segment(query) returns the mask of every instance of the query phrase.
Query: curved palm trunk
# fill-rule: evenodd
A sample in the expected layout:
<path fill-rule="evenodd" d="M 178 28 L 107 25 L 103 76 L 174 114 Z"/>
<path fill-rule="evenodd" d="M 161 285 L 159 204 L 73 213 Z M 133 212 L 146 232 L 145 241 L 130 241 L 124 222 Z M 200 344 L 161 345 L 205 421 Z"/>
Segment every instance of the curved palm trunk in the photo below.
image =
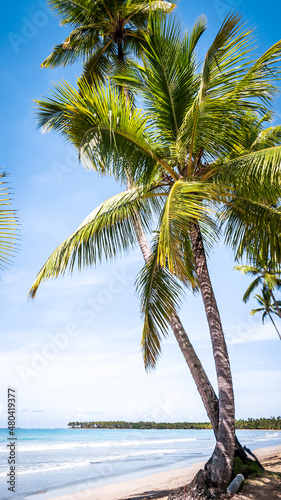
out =
<path fill-rule="evenodd" d="M 211 423 L 215 436 L 217 438 L 219 417 L 219 409 L 218 398 L 197 355 L 185 331 L 180 319 L 176 313 L 170 318 L 170 324 L 181 351 L 188 366 L 202 400 L 203 404 Z M 138 212 L 136 214 L 136 218 L 134 222 L 134 228 L 143 257 L 145 262 L 147 262 L 152 254 L 145 234 L 141 222 Z M 123 48 L 121 43 L 118 46 L 118 58 L 120 62 L 124 62 Z M 127 98 L 129 98 L 128 89 L 124 87 L 124 92 Z M 131 186 L 129 176 L 127 179 L 127 184 L 128 190 Z M 242 448 L 237 439 L 237 448 L 242 451 Z"/>
<path fill-rule="evenodd" d="M 270 291 L 270 294 L 274 303 L 275 306 L 278 314 L 281 319 L 281 311 L 277 301 L 274 295 L 272 290 L 268 290 Z M 279 332 L 278 333 L 279 335 Z"/>
<path fill-rule="evenodd" d="M 170 324 L 180 349 L 189 368 L 191 374 L 201 398 L 205 409 L 210 421 L 216 438 L 218 437 L 219 415 L 219 400 L 205 371 L 192 345 L 186 332 L 178 315 L 174 314 L 170 320 Z M 134 222 L 134 228 L 144 260 L 146 263 L 152 254 L 138 214 L 136 214 L 136 218 Z M 243 462 L 246 462 L 247 456 L 236 436 L 235 437 L 235 455 L 240 458 Z M 129 181 L 126 182 L 129 189 L 131 186 Z"/>
<path fill-rule="evenodd" d="M 216 438 L 218 432 L 219 410 L 219 405 L 217 396 L 199 359 L 177 314 L 174 314 L 170 320 L 171 327 L 185 360 L 188 366 L 202 400 L 205 409 L 212 425 L 213 430 Z"/>
<path fill-rule="evenodd" d="M 276 325 L 269 311 L 268 313 L 270 318 L 279 337 L 280 341 L 281 340 L 281 336 L 279 330 L 278 330 Z"/>
<path fill-rule="evenodd" d="M 174 314 L 170 320 L 171 327 L 194 380 L 198 391 L 200 395 L 216 436 L 218 431 L 219 411 L 218 398 L 194 349 L 185 331 L 180 319 L 177 314 Z M 140 248 L 145 261 L 146 263 L 152 254 L 138 214 L 136 214 L 136 219 L 134 223 L 134 227 Z"/>
<path fill-rule="evenodd" d="M 192 223 L 190 226 L 190 235 L 193 252 L 196 271 L 205 309 L 210 332 L 217 376 L 219 397 L 219 421 L 216 446 L 210 459 L 205 466 L 205 470 L 200 472 L 194 482 L 194 498 L 196 498 L 196 489 L 202 491 L 204 488 L 214 492 L 214 494 L 226 491 L 231 475 L 233 463 L 235 446 L 235 417 L 234 398 L 232 380 L 228 354 L 221 323 L 220 315 L 218 309 L 209 274 L 207 264 L 201 232 L 198 223 Z"/>

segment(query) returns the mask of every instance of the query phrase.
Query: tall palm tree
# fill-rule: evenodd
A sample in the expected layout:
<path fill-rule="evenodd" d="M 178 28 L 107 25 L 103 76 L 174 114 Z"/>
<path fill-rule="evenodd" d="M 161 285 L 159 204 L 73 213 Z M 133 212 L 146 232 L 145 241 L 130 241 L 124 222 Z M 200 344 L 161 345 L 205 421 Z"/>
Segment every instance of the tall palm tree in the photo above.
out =
<path fill-rule="evenodd" d="M 156 10 L 167 13 L 171 12 L 175 6 L 175 0 L 167 1 L 135 0 L 48 0 L 49 5 L 61 19 L 62 25 L 68 25 L 73 29 L 64 42 L 54 47 L 53 51 L 42 63 L 41 67 L 49 67 L 66 66 L 82 60 L 84 63 L 83 76 L 89 79 L 96 78 L 104 79 L 108 77 L 113 68 L 131 54 L 139 54 L 140 44 L 143 39 L 142 31 L 147 25 L 150 12 Z"/>
<path fill-rule="evenodd" d="M 150 229 L 154 217 L 158 216 L 159 224 L 151 256 L 138 281 L 144 314 L 143 349 L 147 366 L 154 366 L 160 350 L 160 340 L 167 332 L 170 317 L 177 309 L 181 290 L 180 283 L 193 284 L 195 278 L 199 285 L 209 326 L 217 375 L 219 398 L 219 422 L 216 446 L 211 458 L 189 489 L 189 498 L 197 498 L 207 490 L 214 494 L 225 490 L 231 475 L 235 442 L 234 399 L 229 361 L 219 313 L 207 266 L 206 251 L 220 235 L 217 214 L 225 221 L 227 240 L 247 251 L 249 239 L 258 245 L 261 234 L 280 225 L 280 210 L 269 206 L 268 201 L 274 194 L 279 196 L 281 147 L 273 147 L 228 159 L 234 145 L 242 147 L 240 128 L 245 125 L 247 112 L 267 113 L 275 91 L 272 81 L 277 72 L 281 51 L 281 42 L 277 43 L 258 59 L 252 55 L 251 30 L 243 30 L 239 17 L 233 15 L 226 19 L 206 55 L 202 68 L 194 67 L 193 58 L 188 57 L 193 40 L 186 36 L 183 40 L 179 29 L 173 20 L 162 20 L 152 15 L 145 45 L 142 66 L 135 64 L 117 80 L 142 95 L 146 111 L 139 110 L 113 87 L 90 86 L 82 81 L 78 92 L 69 85 L 57 86 L 54 98 L 39 101 L 39 124 L 61 131 L 79 149 L 81 159 L 91 167 L 125 180 L 128 173 L 135 187 L 107 201 L 90 214 L 77 231 L 55 250 L 39 273 L 31 291 L 33 296 L 42 281 L 63 274 L 77 263 L 79 268 L 95 263 L 103 257 L 111 258 L 136 242 L 133 222 L 138 214 L 145 229 Z M 276 237 L 269 237 L 271 245 L 275 245 Z"/>
<path fill-rule="evenodd" d="M 152 1 L 127 1 L 121 0 L 106 3 L 102 0 L 73 2 L 72 0 L 52 0 L 48 3 L 61 16 L 63 24 L 69 24 L 73 26 L 74 30 L 63 44 L 56 46 L 50 56 L 42 63 L 42 67 L 55 67 L 59 65 L 69 65 L 80 59 L 85 60 L 83 75 L 90 82 L 96 79 L 104 79 L 116 64 L 125 63 L 129 54 L 133 52 L 139 55 L 144 39 L 142 30 L 147 27 L 148 16 L 151 11 L 157 10 L 163 13 L 171 12 L 175 6 L 176 2 Z M 215 433 L 217 435 L 219 417 L 217 396 L 197 355 L 189 339 L 178 315 L 174 312 L 170 317 L 169 322 L 195 383 Z M 152 254 L 144 231 L 139 219 L 136 215 L 134 227 L 140 249 L 146 263 Z M 191 42 L 188 52 L 190 59 L 198 41 L 206 28 L 206 21 L 202 17 L 189 35 Z M 241 458 L 245 460 L 246 456 L 237 440 L 236 441 L 237 452 Z M 127 186 L 131 185 L 127 173 Z"/>
<path fill-rule="evenodd" d="M 266 290 L 266 294 L 268 293 L 273 301 L 275 308 L 275 312 L 281 319 L 281 314 L 280 305 L 273 292 L 275 289 L 280 290 L 281 288 L 281 281 L 280 274 L 281 276 L 280 264 L 276 264 L 273 259 L 270 258 L 261 251 L 258 255 L 255 255 L 254 249 L 250 249 L 251 264 L 247 265 L 239 265 L 234 268 L 246 275 L 254 276 L 254 279 L 247 289 L 243 297 L 243 301 L 246 303 L 255 289 L 262 284 L 262 288 Z"/>
<path fill-rule="evenodd" d="M 15 250 L 16 246 L 16 240 L 17 222 L 15 212 L 13 209 L 7 208 L 11 205 L 10 194 L 9 189 L 5 180 L 4 180 L 8 175 L 4 172 L 0 172 L 0 240 L 0 270 L 3 271 L 11 259 L 11 257 Z"/>
<path fill-rule="evenodd" d="M 262 319 L 263 324 L 266 317 L 268 315 L 278 335 L 280 340 L 281 340 L 281 335 L 273 319 L 272 315 L 275 314 L 279 316 L 275 303 L 271 303 L 271 294 L 269 290 L 263 287 L 262 291 L 262 295 L 258 294 L 257 294 L 253 297 L 257 300 L 261 307 L 256 309 L 252 309 L 250 314 L 253 315 L 259 312 L 263 312 Z M 277 301 L 279 308 L 281 305 L 281 301 Z"/>

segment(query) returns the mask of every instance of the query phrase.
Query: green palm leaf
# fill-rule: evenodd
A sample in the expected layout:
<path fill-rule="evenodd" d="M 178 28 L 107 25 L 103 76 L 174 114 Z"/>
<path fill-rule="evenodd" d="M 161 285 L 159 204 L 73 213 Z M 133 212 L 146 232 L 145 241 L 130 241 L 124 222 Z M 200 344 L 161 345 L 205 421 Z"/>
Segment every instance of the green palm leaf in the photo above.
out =
<path fill-rule="evenodd" d="M 57 277 L 65 274 L 68 269 L 71 273 L 76 263 L 79 270 L 85 267 L 94 265 L 103 258 L 107 259 L 111 259 L 121 252 L 126 251 L 137 244 L 137 237 L 135 233 L 134 226 L 135 221 L 140 219 L 143 227 L 147 231 L 151 229 L 152 215 L 155 210 L 159 210 L 156 198 L 149 198 L 145 201 L 145 192 L 140 188 L 132 188 L 109 199 L 94 210 L 82 223 L 77 230 L 60 245 L 57 248 L 51 255 L 38 274 L 34 283 L 29 293 L 33 299 L 40 284 L 48 279 Z"/>
<path fill-rule="evenodd" d="M 82 78 L 84 78 L 90 82 L 99 79 L 103 81 L 109 76 L 112 70 L 112 66 L 114 54 L 113 46 L 113 41 L 109 40 L 106 44 L 96 44 L 95 49 L 91 55 L 90 54 L 83 66 Z"/>
<path fill-rule="evenodd" d="M 257 275 L 258 273 L 258 271 L 256 267 L 249 265 L 238 265 L 234 267 L 234 269 L 239 271 L 244 274 L 249 274 L 253 276 Z"/>
<path fill-rule="evenodd" d="M 221 201 L 226 194 L 222 189 L 218 191 L 216 186 L 211 183 L 197 182 L 178 180 L 173 186 L 166 201 L 161 220 L 159 238 L 158 261 L 161 266 L 169 268 L 170 272 L 177 275 L 179 279 L 183 279 L 185 272 L 182 265 L 183 259 L 183 253 L 180 241 L 189 239 L 189 222 L 199 222 L 203 231 L 206 235 L 211 232 L 213 240 L 218 231 L 216 224 L 213 217 L 214 213 L 214 203 Z"/>
<path fill-rule="evenodd" d="M 93 51 L 97 51 L 99 48 L 103 48 L 105 46 L 101 42 L 99 36 L 98 25 L 95 30 L 90 26 L 85 26 L 74 30 L 64 42 L 55 46 L 51 54 L 42 62 L 41 67 L 52 68 L 59 66 L 67 66 L 75 63 L 79 59 L 85 60 L 93 56 Z"/>
<path fill-rule="evenodd" d="M 273 207 L 268 205 L 265 200 L 255 199 L 255 191 L 258 185 L 254 185 L 250 196 L 234 196 L 231 203 L 223 207 L 221 214 L 221 221 L 225 224 L 224 228 L 225 232 L 225 242 L 235 250 L 235 258 L 239 260 L 245 255 L 251 261 L 253 254 L 257 255 L 261 253 L 265 255 L 271 254 L 272 258 L 279 263 L 281 256 L 281 249 L 279 231 L 281 220 L 281 211 L 280 207 Z M 271 193 L 267 186 L 264 190 L 264 197 Z"/>
<path fill-rule="evenodd" d="M 281 176 L 281 146 L 277 146 L 249 153 L 227 162 L 220 168 L 219 176 L 222 181 L 240 189 L 246 189 L 249 185 L 254 185 L 256 189 L 263 186 L 277 186 L 280 184 Z"/>
<path fill-rule="evenodd" d="M 0 271 L 4 270 L 11 260 L 12 254 L 16 251 L 17 229 L 17 221 L 14 209 L 7 208 L 11 205 L 10 193 L 9 186 L 8 188 L 4 179 L 8 176 L 5 172 L 0 172 L 0 241 Z"/>
<path fill-rule="evenodd" d="M 130 88 L 142 96 L 153 121 L 161 129 L 162 141 L 175 141 L 180 126 L 185 112 L 192 102 L 198 87 L 198 79 L 194 73 L 197 66 L 194 53 L 197 44 L 206 27 L 206 20 L 202 17 L 198 19 L 190 34 L 186 34 L 183 39 L 182 26 L 171 17 L 162 19 L 160 13 L 150 16 L 148 31 L 144 33 L 143 52 L 142 62 L 143 67 L 135 62 L 129 64 L 114 78 L 118 83 L 129 84 Z"/>
<path fill-rule="evenodd" d="M 114 65 L 118 59 L 123 60 L 125 52 L 133 48 L 133 51 L 139 53 L 142 36 L 140 36 L 141 30 L 145 29 L 151 12 L 160 11 L 164 14 L 169 13 L 175 8 L 175 2 L 145 0 L 141 1 L 123 0 L 108 1 L 100 0 L 49 0 L 49 5 L 61 19 L 61 25 L 69 25 L 74 28 L 70 34 L 63 43 L 55 46 L 52 52 L 42 63 L 42 67 L 53 67 L 72 64 L 78 60 L 82 60 L 84 64 L 83 75 L 91 81 L 97 78 L 105 80 L 108 75 L 105 69 L 109 68 L 110 63 Z M 135 37 L 135 44 L 132 48 L 131 37 Z M 113 53 L 117 56 L 115 60 Z"/>
<path fill-rule="evenodd" d="M 98 84 L 90 85 L 83 79 L 79 84 L 79 92 L 69 84 L 57 85 L 51 98 L 43 100 L 36 100 L 38 107 L 38 123 L 45 131 L 58 130 L 72 142 L 79 152 L 79 156 L 86 167 L 95 169 L 104 174 L 114 175 L 118 179 L 125 180 L 128 173 L 132 180 L 140 180 L 141 175 L 147 178 L 154 174 L 156 163 L 160 164 L 172 177 L 177 178 L 176 174 L 166 161 L 162 161 L 163 149 L 160 137 L 156 135 L 155 130 L 147 114 L 135 108 L 132 102 L 128 101 L 125 95 L 120 93 L 117 87 L 109 85 L 105 87 Z"/>
<path fill-rule="evenodd" d="M 158 246 L 159 242 L 157 236 L 152 249 L 152 254 L 148 261 L 139 274 L 136 283 L 137 289 L 140 299 L 142 314 L 144 318 L 144 324 L 142 338 L 142 350 L 146 369 L 155 368 L 157 359 L 161 352 L 161 341 L 168 333 L 169 328 L 172 315 L 178 310 L 183 292 L 181 285 L 169 271 L 158 264 Z M 193 276 L 193 283 L 197 282 Z"/>
<path fill-rule="evenodd" d="M 92 13 L 94 9 L 100 10 L 102 2 L 100 1 L 91 2 L 88 0 L 48 0 L 49 5 L 55 12 L 58 15 L 62 18 L 61 24 L 71 24 L 75 26 L 82 24 L 87 24 L 91 17 L 91 13 Z"/>
<path fill-rule="evenodd" d="M 274 127 L 269 127 L 261 131 L 258 135 L 256 139 L 253 143 L 251 147 L 253 151 L 275 146 L 280 145 L 281 141 L 281 126 L 279 125 L 278 125 Z"/>
<path fill-rule="evenodd" d="M 272 316 L 273 314 L 278 315 L 279 315 L 275 304 L 271 302 L 271 296 L 270 292 L 267 288 L 263 288 L 262 291 L 262 295 L 259 294 L 255 295 L 255 298 L 262 307 L 256 309 L 252 309 L 250 313 L 252 315 L 254 315 L 259 312 L 263 312 L 262 317 L 262 323 L 264 324 L 265 319 L 268 315 L 278 335 L 280 340 L 281 340 L 281 335 L 274 321 Z M 278 301 L 278 307 L 279 305 L 279 301 Z"/>
<path fill-rule="evenodd" d="M 251 295 L 255 288 L 257 288 L 261 282 L 261 278 L 259 277 L 257 277 L 249 286 L 246 291 L 243 297 L 243 301 L 246 303 L 249 299 Z"/>
<path fill-rule="evenodd" d="M 222 71 L 220 67 L 223 63 L 223 70 L 228 62 L 226 56 L 230 50 L 233 51 L 234 47 L 241 43 L 244 35 L 237 36 L 241 27 L 241 19 L 240 15 L 230 14 L 224 21 L 209 50 L 207 51 L 204 62 L 199 93 L 199 104 L 205 98 L 207 90 L 212 83 L 213 73 L 216 75 Z"/>

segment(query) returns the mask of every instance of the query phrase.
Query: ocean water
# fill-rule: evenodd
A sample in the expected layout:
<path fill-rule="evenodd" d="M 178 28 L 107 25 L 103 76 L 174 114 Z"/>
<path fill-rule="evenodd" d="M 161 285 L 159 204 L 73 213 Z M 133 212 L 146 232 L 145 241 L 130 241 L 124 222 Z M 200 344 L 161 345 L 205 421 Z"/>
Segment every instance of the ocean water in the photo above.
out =
<path fill-rule="evenodd" d="M 52 495 L 52 489 L 65 488 L 65 492 L 74 492 L 136 477 L 144 476 L 166 470 L 188 466 L 193 463 L 205 460 L 210 456 L 214 446 L 214 439 L 212 430 L 117 430 L 95 429 L 16 429 L 17 440 L 16 493 L 9 492 L 7 488 L 8 457 L 7 440 L 8 434 L 6 429 L 0 429 L 0 500 L 24 498 L 33 493 L 47 489 L 49 494 L 42 495 L 42 500 Z M 253 450 L 258 448 L 281 445 L 281 431 L 237 431 L 240 442 Z"/>

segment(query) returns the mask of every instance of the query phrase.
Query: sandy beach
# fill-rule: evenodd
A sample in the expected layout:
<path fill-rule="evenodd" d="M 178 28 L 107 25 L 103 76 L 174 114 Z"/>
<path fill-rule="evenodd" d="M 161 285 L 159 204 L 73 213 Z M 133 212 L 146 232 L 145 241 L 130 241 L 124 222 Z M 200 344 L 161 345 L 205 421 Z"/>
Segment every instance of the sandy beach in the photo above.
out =
<path fill-rule="evenodd" d="M 73 493 L 64 495 L 62 492 L 55 496 L 50 496 L 51 491 L 28 497 L 31 500 L 113 500 L 141 500 L 158 499 L 167 500 L 169 491 L 184 485 L 190 482 L 196 473 L 204 464 L 204 461 L 186 468 L 163 472 L 149 476 L 125 481 L 91 489 L 87 489 Z M 235 500 L 276 500 L 281 499 L 281 478 L 272 475 L 272 478 L 262 478 L 246 481 L 240 493 L 232 497 Z M 265 468 L 270 471 L 275 472 L 281 472 L 281 446 L 259 449 L 254 451 Z"/>

